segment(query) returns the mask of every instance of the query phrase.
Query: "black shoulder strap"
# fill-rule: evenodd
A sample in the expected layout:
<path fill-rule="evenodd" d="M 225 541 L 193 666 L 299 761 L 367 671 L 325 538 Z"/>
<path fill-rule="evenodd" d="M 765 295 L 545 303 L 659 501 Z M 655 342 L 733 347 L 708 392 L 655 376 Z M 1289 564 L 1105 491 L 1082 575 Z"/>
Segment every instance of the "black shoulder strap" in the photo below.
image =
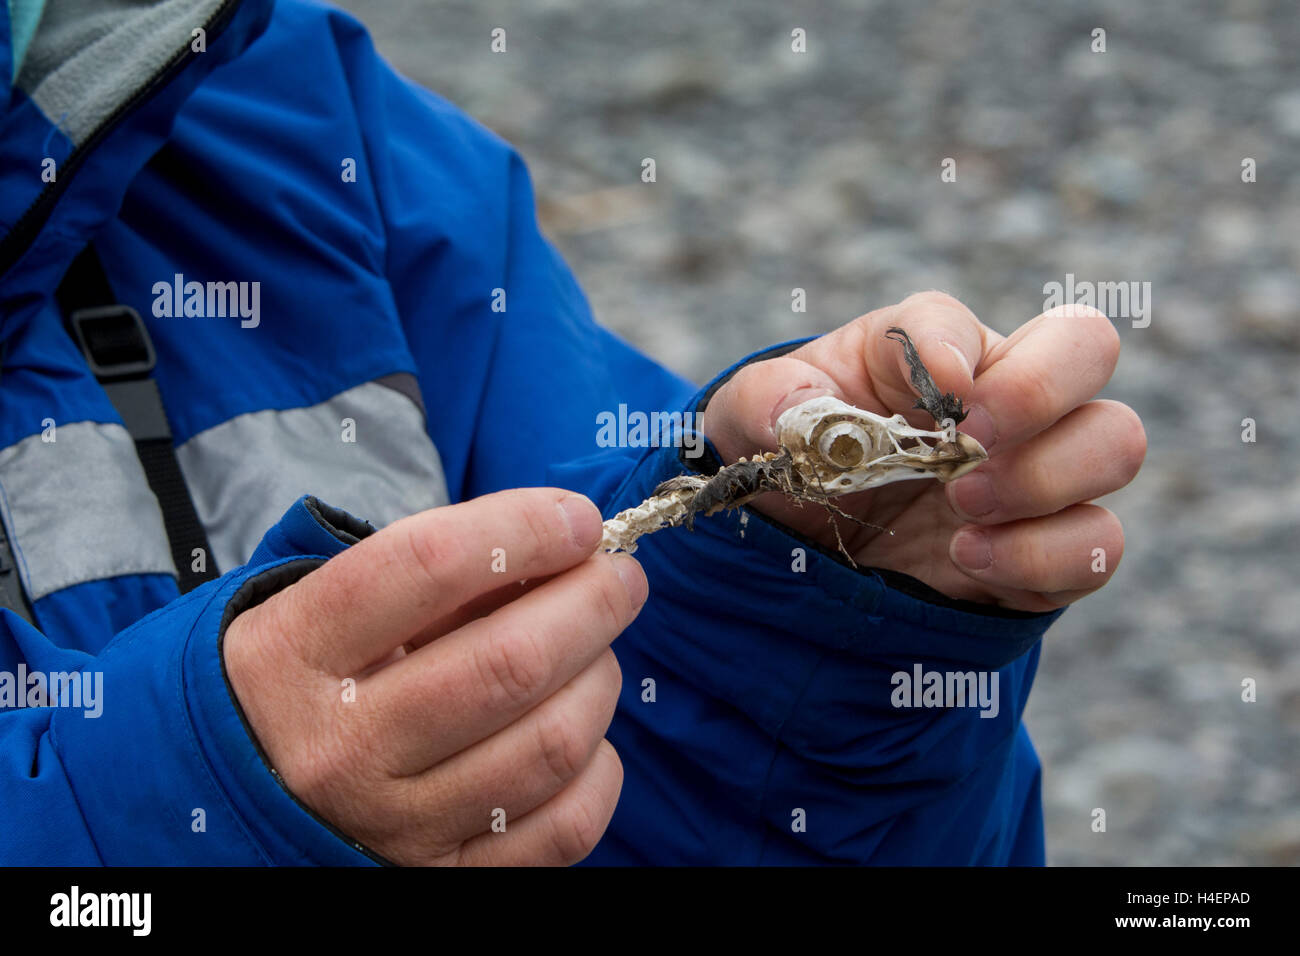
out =
<path fill-rule="evenodd" d="M 35 624 L 32 612 L 20 579 L 16 555 L 7 538 L 4 523 L 0 519 L 0 609 L 7 609 L 16 613 L 30 624 Z"/>
<path fill-rule="evenodd" d="M 175 455 L 171 434 L 158 386 L 152 377 L 156 356 L 146 328 L 139 314 L 131 307 L 117 303 L 94 249 L 89 244 L 72 263 L 55 293 L 66 327 L 130 433 L 149 485 L 160 506 L 182 594 L 217 576 L 211 550 Z M 203 550 L 203 572 L 193 572 L 193 550 Z"/>
<path fill-rule="evenodd" d="M 3 515 L 0 515 L 0 609 L 8 609 L 17 614 L 30 624 L 35 624 L 33 614 L 21 581 L 16 552 L 9 542 Z M 7 342 L 0 340 L 0 376 L 3 372 Z"/>

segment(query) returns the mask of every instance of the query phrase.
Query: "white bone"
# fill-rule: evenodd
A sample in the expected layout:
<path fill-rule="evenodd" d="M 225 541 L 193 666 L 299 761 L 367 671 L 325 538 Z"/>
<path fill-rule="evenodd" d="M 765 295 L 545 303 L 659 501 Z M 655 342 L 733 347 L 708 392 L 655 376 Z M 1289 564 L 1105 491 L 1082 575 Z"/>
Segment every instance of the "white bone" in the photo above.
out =
<path fill-rule="evenodd" d="M 977 440 L 958 432 L 954 443 L 950 431 L 913 428 L 900 413 L 888 418 L 850 405 L 831 396 L 821 396 L 790 408 L 779 417 L 775 430 L 781 446 L 792 455 L 796 468 L 809 484 L 833 495 L 855 492 L 898 481 L 933 477 L 946 483 L 970 471 L 989 457 Z M 839 466 L 828 454 L 827 436 L 833 436 L 831 440 L 851 438 L 863 445 L 863 453 L 857 464 L 849 467 Z M 899 439 L 917 439 L 912 447 L 904 448 Z M 934 445 L 927 445 L 922 439 L 933 439 Z"/>
<path fill-rule="evenodd" d="M 903 480 L 935 478 L 944 483 L 966 474 L 988 458 L 987 452 L 974 438 L 951 429 L 931 430 L 912 428 L 901 414 L 886 418 L 825 395 L 797 405 L 780 415 L 776 427 L 777 439 L 804 483 L 830 497 L 864 490 Z M 701 476 L 683 476 L 675 481 L 677 486 L 624 511 L 604 523 L 603 549 L 635 551 L 637 538 L 661 528 L 681 524 L 689 514 L 694 496 L 709 480 Z M 861 453 L 831 455 L 836 443 L 856 442 Z M 904 448 L 899 439 L 914 440 L 912 447 Z M 852 465 L 840 465 L 835 458 L 854 461 Z"/>

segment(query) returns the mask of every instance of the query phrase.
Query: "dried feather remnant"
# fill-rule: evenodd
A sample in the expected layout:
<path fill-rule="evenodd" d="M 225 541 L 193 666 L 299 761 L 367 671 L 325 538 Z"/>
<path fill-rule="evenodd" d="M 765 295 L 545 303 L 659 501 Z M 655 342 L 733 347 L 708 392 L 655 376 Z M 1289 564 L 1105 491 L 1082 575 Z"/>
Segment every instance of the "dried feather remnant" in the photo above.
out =
<path fill-rule="evenodd" d="M 794 494 L 794 474 L 789 456 L 766 452 L 751 461 L 743 458 L 712 476 L 684 475 L 670 479 L 657 486 L 651 496 L 639 505 L 624 511 L 604 522 L 602 548 L 607 551 L 635 551 L 637 538 L 662 528 L 683 525 L 692 530 L 696 514 L 710 515 L 724 509 L 739 507 L 765 491 L 783 491 Z"/>
<path fill-rule="evenodd" d="M 911 383 L 921 397 L 913 407 L 927 411 L 936 422 L 942 425 L 950 419 L 954 425 L 961 423 L 967 416 L 960 399 L 953 393 L 941 394 L 907 333 L 899 327 L 890 327 L 884 336 L 903 345 L 905 360 L 909 366 Z"/>
<path fill-rule="evenodd" d="M 903 480 L 933 478 L 947 483 L 973 470 L 989 456 L 979 442 L 954 427 L 966 416 L 961 401 L 952 394 L 941 395 L 904 331 L 890 328 L 903 343 L 913 382 L 923 398 L 918 404 L 945 426 L 937 430 L 914 429 L 901 414 L 887 418 L 827 396 L 812 399 L 782 413 L 775 428 L 781 451 L 763 453 L 722 468 L 714 476 L 682 475 L 659 484 L 648 499 L 604 522 L 603 550 L 635 552 L 637 539 L 662 528 L 683 525 L 692 529 L 696 514 L 711 515 L 725 509 L 741 507 L 764 492 L 779 492 L 794 500 L 817 503 L 826 508 L 842 551 L 848 556 L 833 519 L 836 514 L 859 524 L 868 524 L 834 506 L 831 498 Z"/>

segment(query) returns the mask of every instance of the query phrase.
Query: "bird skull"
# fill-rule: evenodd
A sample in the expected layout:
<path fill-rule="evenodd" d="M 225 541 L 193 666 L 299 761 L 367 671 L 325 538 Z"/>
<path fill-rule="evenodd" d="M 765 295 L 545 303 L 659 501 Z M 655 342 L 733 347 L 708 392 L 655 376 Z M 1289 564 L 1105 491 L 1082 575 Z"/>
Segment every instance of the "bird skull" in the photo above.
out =
<path fill-rule="evenodd" d="M 988 459 L 988 454 L 978 441 L 953 427 L 935 431 L 913 428 L 901 414 L 888 418 L 855 407 L 828 395 L 807 401 L 785 411 L 777 420 L 776 433 L 781 446 L 791 454 L 795 468 L 808 485 L 833 495 L 856 492 L 898 481 L 933 477 L 945 483 L 966 474 Z"/>

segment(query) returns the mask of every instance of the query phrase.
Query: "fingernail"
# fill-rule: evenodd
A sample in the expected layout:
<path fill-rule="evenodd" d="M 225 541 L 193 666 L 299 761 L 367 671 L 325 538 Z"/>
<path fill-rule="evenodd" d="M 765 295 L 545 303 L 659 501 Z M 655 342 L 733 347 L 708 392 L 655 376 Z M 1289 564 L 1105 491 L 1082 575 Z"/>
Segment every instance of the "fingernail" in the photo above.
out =
<path fill-rule="evenodd" d="M 778 419 L 783 413 L 793 407 L 814 398 L 831 395 L 831 391 L 827 388 L 815 386 L 803 386 L 788 393 L 773 409 L 770 420 L 774 435 Z"/>
<path fill-rule="evenodd" d="M 939 341 L 958 359 L 960 366 L 965 372 L 968 377 L 973 377 L 973 368 L 970 360 L 962 350 L 955 344 L 945 339 Z"/>
<path fill-rule="evenodd" d="M 961 566 L 971 571 L 983 571 L 992 565 L 991 545 L 988 535 L 981 531 L 967 530 L 958 533 L 952 541 L 950 551 L 952 559 Z"/>
<path fill-rule="evenodd" d="M 960 431 L 964 432 L 979 441 L 986 451 L 990 451 L 997 439 L 997 432 L 994 420 L 983 405 L 972 405 L 969 410 L 966 418 L 959 426 Z"/>
<path fill-rule="evenodd" d="M 569 495 L 559 501 L 557 505 L 571 542 L 581 549 L 588 550 L 593 549 L 600 539 L 602 531 L 601 526 L 601 515 L 590 500 L 580 495 Z"/>
<path fill-rule="evenodd" d="M 645 575 L 638 562 L 634 558 L 622 553 L 613 556 L 617 571 L 634 607 L 640 607 L 648 596 L 648 583 Z"/>
<path fill-rule="evenodd" d="M 952 484 L 954 500 L 957 508 L 964 517 L 979 517 L 990 513 L 997 507 L 997 500 L 993 485 L 988 475 L 980 472 L 976 472 L 959 479 Z"/>

